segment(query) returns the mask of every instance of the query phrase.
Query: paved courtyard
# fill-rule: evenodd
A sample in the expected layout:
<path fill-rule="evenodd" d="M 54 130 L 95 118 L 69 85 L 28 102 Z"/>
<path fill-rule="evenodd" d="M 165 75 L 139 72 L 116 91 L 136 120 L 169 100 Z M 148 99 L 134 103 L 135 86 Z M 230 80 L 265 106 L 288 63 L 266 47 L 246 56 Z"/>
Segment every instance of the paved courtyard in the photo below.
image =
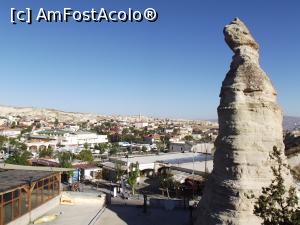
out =
<path fill-rule="evenodd" d="M 132 206 L 112 205 L 114 206 L 109 206 L 104 210 L 96 223 L 98 225 L 170 225 L 189 225 L 189 211 L 181 209 L 179 210 L 167 211 L 163 209 L 157 208 L 153 209 L 148 209 L 147 213 L 144 213 L 142 207 Z"/>
<path fill-rule="evenodd" d="M 105 197 L 99 198 L 97 193 L 90 193 L 74 192 L 72 193 L 66 193 L 75 201 L 75 205 L 61 205 L 49 211 L 46 215 L 57 215 L 56 219 L 50 222 L 44 223 L 46 225 L 83 225 L 94 224 L 94 222 L 98 217 L 103 207 Z"/>

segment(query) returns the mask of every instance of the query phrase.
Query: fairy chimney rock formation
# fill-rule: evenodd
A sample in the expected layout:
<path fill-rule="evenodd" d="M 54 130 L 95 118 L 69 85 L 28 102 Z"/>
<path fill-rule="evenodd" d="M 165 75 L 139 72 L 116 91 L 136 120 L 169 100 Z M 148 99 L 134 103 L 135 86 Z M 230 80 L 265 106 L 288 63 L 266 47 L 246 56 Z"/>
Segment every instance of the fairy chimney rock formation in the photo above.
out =
<path fill-rule="evenodd" d="M 270 158 L 270 154 L 275 146 L 284 152 L 284 146 L 282 138 L 282 113 L 276 102 L 276 92 L 264 71 L 260 68 L 259 61 L 259 46 L 252 36 L 248 29 L 242 21 L 236 18 L 229 25 L 225 26 L 224 31 L 225 41 L 234 53 L 230 69 L 223 81 L 220 96 L 220 104 L 218 108 L 219 128 L 219 135 L 216 141 L 216 151 L 214 157 L 214 168 L 209 178 L 202 198 L 199 204 L 195 217 L 195 225 L 257 225 L 261 224 L 261 220 L 253 214 L 254 200 L 248 197 L 252 194 L 258 195 L 261 191 L 262 187 L 269 186 L 273 177 L 271 167 L 274 162 Z M 292 178 L 287 170 L 285 177 L 288 184 L 291 184 Z M 281 156 L 286 160 L 284 155 Z"/>

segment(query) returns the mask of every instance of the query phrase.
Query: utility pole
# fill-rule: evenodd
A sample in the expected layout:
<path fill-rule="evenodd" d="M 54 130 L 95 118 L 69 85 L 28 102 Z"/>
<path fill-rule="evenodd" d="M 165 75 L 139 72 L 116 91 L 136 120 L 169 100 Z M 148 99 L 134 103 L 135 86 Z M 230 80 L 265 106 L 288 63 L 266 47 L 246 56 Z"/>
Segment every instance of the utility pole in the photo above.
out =
<path fill-rule="evenodd" d="M 195 152 L 194 148 L 192 149 L 193 155 L 193 168 L 192 175 L 193 179 L 192 186 L 192 192 L 193 196 L 192 194 L 194 200 L 194 170 L 195 156 Z"/>
<path fill-rule="evenodd" d="M 207 165 L 207 153 L 208 155 L 207 146 L 205 142 L 205 152 L 206 150 L 205 157 L 205 174 L 206 176 L 208 172 Z"/>
<path fill-rule="evenodd" d="M 143 208 L 144 209 L 143 212 L 146 213 L 147 213 L 147 195 L 145 194 L 143 194 L 144 199 L 144 203 Z"/>

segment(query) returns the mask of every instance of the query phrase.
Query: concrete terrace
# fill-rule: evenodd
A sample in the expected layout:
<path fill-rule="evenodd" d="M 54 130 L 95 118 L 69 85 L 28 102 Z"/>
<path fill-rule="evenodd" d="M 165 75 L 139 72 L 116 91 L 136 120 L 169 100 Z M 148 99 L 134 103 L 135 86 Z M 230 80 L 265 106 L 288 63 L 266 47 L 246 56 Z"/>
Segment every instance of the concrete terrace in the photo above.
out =
<path fill-rule="evenodd" d="M 94 224 L 97 219 L 99 219 L 100 214 L 104 204 L 105 195 L 98 197 L 99 193 L 92 193 L 72 192 L 68 192 L 66 195 L 75 201 L 75 205 L 61 205 L 49 211 L 46 215 L 57 215 L 56 219 L 50 222 L 43 223 L 46 225 L 83 225 Z"/>
<path fill-rule="evenodd" d="M 190 224 L 189 217 L 189 210 L 179 209 L 171 211 L 168 211 L 161 208 L 149 208 L 145 214 L 142 207 L 132 206 L 112 205 L 104 209 L 99 219 L 95 224 L 98 225 L 170 225 L 186 225 Z"/>

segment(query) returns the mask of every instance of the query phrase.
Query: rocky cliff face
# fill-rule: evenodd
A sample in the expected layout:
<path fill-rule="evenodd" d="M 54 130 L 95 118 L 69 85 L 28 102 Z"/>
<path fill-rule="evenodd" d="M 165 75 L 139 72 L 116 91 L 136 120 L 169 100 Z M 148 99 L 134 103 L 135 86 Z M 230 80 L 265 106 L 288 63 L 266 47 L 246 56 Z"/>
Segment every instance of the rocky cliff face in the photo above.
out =
<path fill-rule="evenodd" d="M 213 225 L 217 224 L 228 225 L 256 225 L 261 224 L 261 220 L 253 214 L 253 208 L 254 200 L 246 197 L 253 193 L 257 196 L 260 192 L 262 187 L 271 184 L 272 174 L 270 167 L 274 163 L 269 156 L 275 146 L 284 152 L 284 146 L 282 138 L 282 113 L 276 102 L 276 92 L 264 71 L 260 68 L 259 61 L 259 46 L 256 42 L 243 22 L 236 18 L 229 25 L 225 26 L 224 31 L 225 41 L 234 53 L 233 59 L 228 72 L 222 84 L 220 96 L 220 104 L 218 108 L 219 126 L 219 135 L 216 141 L 216 152 L 214 158 L 214 169 L 207 183 L 203 197 L 199 204 L 196 221 L 196 225 Z M 288 185 L 292 183 L 292 178 L 288 170 L 285 176 Z"/>

